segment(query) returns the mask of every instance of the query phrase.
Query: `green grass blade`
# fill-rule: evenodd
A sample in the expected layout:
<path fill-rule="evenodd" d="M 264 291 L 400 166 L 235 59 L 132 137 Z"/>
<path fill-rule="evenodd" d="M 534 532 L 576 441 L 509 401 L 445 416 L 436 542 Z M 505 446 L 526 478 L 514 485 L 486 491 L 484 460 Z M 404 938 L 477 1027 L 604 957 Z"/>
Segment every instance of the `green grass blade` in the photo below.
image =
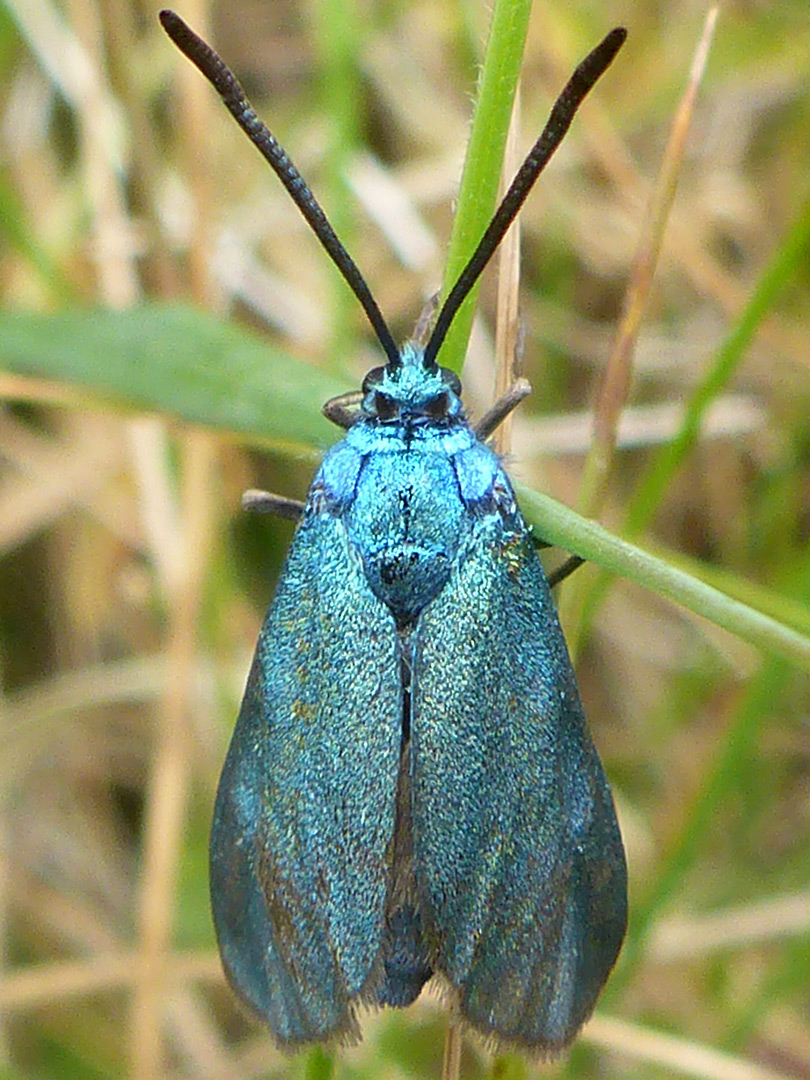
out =
<path fill-rule="evenodd" d="M 805 670 L 810 672 L 810 638 L 751 608 L 642 550 L 616 537 L 592 520 L 586 519 L 544 495 L 518 485 L 517 490 L 524 514 L 544 540 L 580 555 L 605 569 L 628 578 L 706 618 L 764 650 L 791 659 Z"/>
<path fill-rule="evenodd" d="M 500 179 L 504 153 L 531 9 L 531 0 L 495 0 L 489 37 L 478 87 L 478 93 L 446 261 L 441 296 L 445 299 L 484 233 L 494 210 Z M 476 284 L 457 313 L 439 354 L 439 363 L 458 372 L 462 369 L 473 320 L 478 289 Z"/>
<path fill-rule="evenodd" d="M 806 263 L 810 244 L 810 198 L 808 198 L 760 279 L 739 320 L 721 347 L 706 376 L 688 401 L 682 426 L 673 440 L 656 455 L 639 484 L 627 512 L 623 534 L 630 539 L 636 538 L 653 517 L 664 496 L 673 477 L 699 438 L 701 424 L 708 408 L 720 395 L 737 369 L 758 328 L 781 292 Z M 574 651 L 593 620 L 610 585 L 610 579 L 601 574 L 590 588 L 585 600 L 582 618 L 573 630 L 577 636 L 571 642 Z"/>
<path fill-rule="evenodd" d="M 190 307 L 150 304 L 123 311 L 71 309 L 55 315 L 0 312 L 0 367 L 13 373 L 77 384 L 129 407 L 171 413 L 188 422 L 237 432 L 280 448 L 307 450 L 324 447 L 336 439 L 337 431 L 320 413 L 316 404 L 348 389 L 318 369 L 299 362 L 250 333 Z"/>
<path fill-rule="evenodd" d="M 758 328 L 785 287 L 806 264 L 810 245 L 810 197 L 803 204 L 797 217 L 760 279 L 739 320 L 721 347 L 709 371 L 688 402 L 681 429 L 672 442 L 658 453 L 638 487 L 628 510 L 624 534 L 631 538 L 637 536 L 651 519 L 659 505 L 675 473 L 698 440 L 701 423 L 709 407 L 726 387 L 742 360 Z"/>

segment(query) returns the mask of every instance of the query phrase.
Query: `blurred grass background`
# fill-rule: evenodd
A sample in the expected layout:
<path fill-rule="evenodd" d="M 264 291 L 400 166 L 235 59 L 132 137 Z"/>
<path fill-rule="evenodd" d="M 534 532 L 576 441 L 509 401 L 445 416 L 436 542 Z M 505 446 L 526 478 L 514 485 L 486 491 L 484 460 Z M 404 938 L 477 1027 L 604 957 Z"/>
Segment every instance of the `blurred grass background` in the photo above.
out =
<path fill-rule="evenodd" d="M 331 429 L 317 411 L 328 394 L 351 389 L 378 359 L 362 314 L 277 182 L 198 76 L 158 30 L 156 5 L 115 0 L 5 0 L 0 7 L 0 911 L 0 1077 L 254 1077 L 318 1071 L 318 1059 L 287 1061 L 235 1007 L 219 972 L 208 908 L 206 844 L 213 794 L 262 614 L 292 532 L 287 523 L 241 515 L 238 496 L 249 485 L 302 497 Z M 631 938 L 594 1019 L 566 1061 L 541 1067 L 465 1045 L 462 1075 L 810 1077 L 810 738 L 808 674 L 622 580 L 613 584 L 579 649 L 578 676 L 593 732 L 615 792 L 631 868 Z M 216 44 L 310 182 L 363 270 L 397 338 L 405 338 L 440 280 L 489 11 L 480 0 L 249 0 L 211 7 L 194 0 L 179 12 Z M 529 146 L 572 67 L 615 23 L 627 24 L 631 37 L 524 209 L 521 296 L 526 373 L 536 389 L 513 423 L 512 474 L 571 505 L 577 505 L 595 390 L 611 349 L 644 212 L 707 10 L 700 2 L 536 2 L 522 66 L 521 147 Z M 651 456 L 676 433 L 679 409 L 706 375 L 780 247 L 789 243 L 810 193 L 810 21 L 806 2 L 736 2 L 723 7 L 694 116 L 653 291 L 636 350 L 635 375 L 602 520 L 619 531 Z M 799 628 L 810 621 L 810 333 L 806 252 L 727 384 L 718 388 L 696 444 L 672 479 L 641 542 Z M 427 995 L 410 1010 L 366 1017 L 363 1044 L 338 1055 L 339 1076 L 439 1076 L 444 1026 L 441 1005 Z M 468 407 L 480 416 L 493 397 L 494 275 L 487 276 L 464 376 Z"/>

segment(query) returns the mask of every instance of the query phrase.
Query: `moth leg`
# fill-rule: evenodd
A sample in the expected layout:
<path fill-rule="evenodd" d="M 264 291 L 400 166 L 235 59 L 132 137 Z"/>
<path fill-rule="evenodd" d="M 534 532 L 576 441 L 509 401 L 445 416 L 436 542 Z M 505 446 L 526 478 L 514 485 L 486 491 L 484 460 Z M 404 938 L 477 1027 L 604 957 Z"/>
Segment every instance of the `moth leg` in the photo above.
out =
<path fill-rule="evenodd" d="M 559 584 L 572 574 L 577 568 L 583 564 L 586 560 L 577 555 L 572 555 L 558 567 L 547 575 L 547 579 L 550 589 Z"/>
<path fill-rule="evenodd" d="M 346 430 L 350 428 L 356 422 L 359 414 L 356 407 L 362 400 L 362 393 L 358 391 L 352 391 L 330 399 L 322 406 L 322 412 L 325 417 L 338 426 Z"/>
<path fill-rule="evenodd" d="M 561 583 L 580 566 L 587 560 L 577 555 L 572 555 L 558 567 L 546 575 L 550 589 Z M 537 537 L 532 533 L 530 533 L 531 540 L 536 550 L 544 550 L 553 546 L 553 545 Z"/>
<path fill-rule="evenodd" d="M 483 441 L 489 438 L 503 421 L 531 391 L 531 384 L 524 378 L 519 378 L 512 385 L 495 403 L 480 420 L 474 428 L 475 434 Z"/>
<path fill-rule="evenodd" d="M 298 521 L 302 515 L 306 505 L 298 500 L 291 499 L 258 489 L 249 489 L 242 494 L 242 506 L 244 510 L 261 513 L 272 513 L 289 520 Z"/>

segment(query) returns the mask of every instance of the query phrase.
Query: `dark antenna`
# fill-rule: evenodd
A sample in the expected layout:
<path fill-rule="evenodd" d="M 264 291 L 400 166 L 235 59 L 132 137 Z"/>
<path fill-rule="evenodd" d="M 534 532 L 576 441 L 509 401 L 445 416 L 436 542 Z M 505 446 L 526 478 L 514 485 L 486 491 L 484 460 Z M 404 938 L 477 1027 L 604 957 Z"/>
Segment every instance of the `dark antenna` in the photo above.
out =
<path fill-rule="evenodd" d="M 159 15 L 161 25 L 175 44 L 212 84 L 239 125 L 273 168 L 287 191 L 360 302 L 392 367 L 398 367 L 401 363 L 399 350 L 361 272 L 335 233 L 324 212 L 288 155 L 253 109 L 237 79 L 217 53 L 187 26 L 177 14 L 170 10 L 162 10 Z"/>
<path fill-rule="evenodd" d="M 555 103 L 543 131 L 521 166 L 471 258 L 461 273 L 443 305 L 424 351 L 423 362 L 426 368 L 436 368 L 436 357 L 457 312 L 504 236 L 536 181 L 564 137 L 580 104 L 611 63 L 626 39 L 627 31 L 623 28 L 616 28 L 579 64 Z"/>

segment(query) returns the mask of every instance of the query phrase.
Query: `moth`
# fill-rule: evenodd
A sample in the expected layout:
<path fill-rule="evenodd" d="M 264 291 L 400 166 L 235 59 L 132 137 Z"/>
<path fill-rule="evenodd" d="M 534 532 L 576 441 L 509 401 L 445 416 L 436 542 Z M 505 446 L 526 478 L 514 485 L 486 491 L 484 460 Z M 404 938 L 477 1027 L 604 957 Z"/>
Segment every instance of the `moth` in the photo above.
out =
<path fill-rule="evenodd" d="M 427 343 L 396 345 L 367 284 L 287 154 L 257 116 L 225 62 L 171 11 L 159 15 L 169 36 L 215 87 L 236 120 L 269 162 L 359 300 L 376 334 L 384 362 L 365 375 L 359 409 L 352 413 L 338 400 L 325 409 L 346 434 L 326 455 L 301 508 L 269 495 L 253 500 L 300 519 L 262 630 L 216 798 L 210 852 L 212 909 L 223 966 L 231 985 L 285 1048 L 358 1036 L 357 1007 L 410 1005 L 430 978 L 438 979 L 459 1021 L 496 1044 L 549 1056 L 567 1046 L 590 1014 L 620 949 L 626 926 L 626 861 L 608 783 L 588 731 L 570 660 L 544 572 L 503 465 L 485 441 L 520 396 L 505 398 L 473 429 L 465 416 L 459 379 L 436 360 L 449 326 L 567 129 L 580 103 L 622 46 L 627 32 L 615 28 L 577 68 L 437 317 Z"/>

